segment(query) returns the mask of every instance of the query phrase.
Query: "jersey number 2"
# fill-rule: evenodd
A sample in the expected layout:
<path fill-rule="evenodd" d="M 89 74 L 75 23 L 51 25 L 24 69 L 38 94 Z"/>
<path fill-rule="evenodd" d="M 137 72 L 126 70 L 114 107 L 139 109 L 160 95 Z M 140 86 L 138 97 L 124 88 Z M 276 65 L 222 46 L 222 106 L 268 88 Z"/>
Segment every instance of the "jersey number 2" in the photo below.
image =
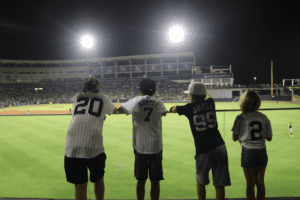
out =
<path fill-rule="evenodd" d="M 263 139 L 263 137 L 259 134 L 262 130 L 262 123 L 259 121 L 251 121 L 250 125 L 251 129 L 251 141 L 253 141 Z M 251 128 L 255 125 L 258 125 L 258 129 Z"/>
<path fill-rule="evenodd" d="M 92 98 L 91 101 L 88 111 L 89 114 L 97 117 L 100 117 L 102 110 L 103 104 L 103 100 L 99 98 Z M 77 102 L 84 101 L 84 103 L 80 104 L 77 105 L 74 110 L 74 115 L 81 114 L 85 114 L 86 110 L 87 109 L 83 109 L 80 111 L 78 111 L 79 106 L 80 107 L 84 107 L 88 105 L 90 99 L 88 98 L 79 98 L 77 101 Z M 94 102 L 97 101 L 100 103 L 99 106 L 98 110 L 97 112 L 93 112 Z"/>

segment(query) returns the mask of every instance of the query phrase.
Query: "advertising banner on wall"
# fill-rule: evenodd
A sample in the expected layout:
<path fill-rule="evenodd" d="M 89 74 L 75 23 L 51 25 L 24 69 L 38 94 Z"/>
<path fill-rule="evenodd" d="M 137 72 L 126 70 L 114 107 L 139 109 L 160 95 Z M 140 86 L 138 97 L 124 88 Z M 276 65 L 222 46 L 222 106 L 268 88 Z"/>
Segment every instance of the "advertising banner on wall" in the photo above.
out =
<path fill-rule="evenodd" d="M 292 96 L 283 96 L 271 95 L 271 101 L 287 101 L 291 102 L 292 100 Z"/>

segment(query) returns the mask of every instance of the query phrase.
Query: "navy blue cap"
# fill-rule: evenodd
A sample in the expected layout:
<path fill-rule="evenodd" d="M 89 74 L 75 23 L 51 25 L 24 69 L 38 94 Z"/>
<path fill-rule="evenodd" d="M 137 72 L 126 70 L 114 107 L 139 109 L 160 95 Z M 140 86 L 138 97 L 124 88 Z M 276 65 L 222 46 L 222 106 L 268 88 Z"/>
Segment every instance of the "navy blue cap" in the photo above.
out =
<path fill-rule="evenodd" d="M 142 80 L 141 78 L 140 85 L 140 91 L 144 93 L 145 94 L 154 94 L 156 90 L 156 85 L 155 81 L 148 78 L 143 78 Z"/>

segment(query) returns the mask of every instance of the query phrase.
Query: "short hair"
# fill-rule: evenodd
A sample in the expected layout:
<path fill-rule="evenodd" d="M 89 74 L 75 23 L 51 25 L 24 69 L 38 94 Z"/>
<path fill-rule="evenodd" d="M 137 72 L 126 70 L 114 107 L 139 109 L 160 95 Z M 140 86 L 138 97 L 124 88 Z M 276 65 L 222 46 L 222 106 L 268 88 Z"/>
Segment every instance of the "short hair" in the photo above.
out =
<path fill-rule="evenodd" d="M 192 95 L 192 96 L 195 101 L 195 103 L 198 103 L 203 102 L 206 96 L 207 95 Z"/>
<path fill-rule="evenodd" d="M 89 91 L 92 93 L 96 93 L 100 92 L 100 84 L 98 80 L 90 76 L 90 78 L 88 78 L 84 81 L 83 86 L 82 92 L 85 93 Z"/>
<path fill-rule="evenodd" d="M 244 92 L 239 101 L 242 112 L 254 112 L 258 110 L 261 104 L 261 100 L 259 94 L 249 89 Z"/>

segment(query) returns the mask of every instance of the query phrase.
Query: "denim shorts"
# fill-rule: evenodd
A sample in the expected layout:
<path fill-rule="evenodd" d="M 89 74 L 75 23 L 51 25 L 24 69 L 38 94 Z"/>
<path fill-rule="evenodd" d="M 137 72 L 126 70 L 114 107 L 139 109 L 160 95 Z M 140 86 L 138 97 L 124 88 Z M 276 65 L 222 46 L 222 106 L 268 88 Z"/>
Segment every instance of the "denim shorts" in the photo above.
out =
<path fill-rule="evenodd" d="M 263 167 L 267 167 L 268 159 L 266 148 L 260 149 L 251 149 L 243 147 L 242 148 L 241 163 L 241 167 L 246 168 L 254 168 Z"/>

